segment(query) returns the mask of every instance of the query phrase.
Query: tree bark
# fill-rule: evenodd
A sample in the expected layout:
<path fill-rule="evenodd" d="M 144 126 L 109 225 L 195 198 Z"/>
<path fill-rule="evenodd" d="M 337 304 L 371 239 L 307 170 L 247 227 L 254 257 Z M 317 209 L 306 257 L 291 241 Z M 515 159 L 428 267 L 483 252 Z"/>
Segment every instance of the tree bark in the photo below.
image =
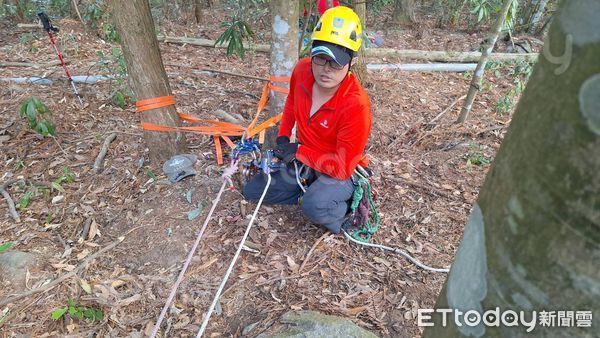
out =
<path fill-rule="evenodd" d="M 493 29 L 488 38 L 477 67 L 474 73 L 467 96 L 459 117 L 456 123 L 463 123 L 467 118 L 471 110 L 475 97 L 481 86 L 486 64 L 496 42 L 499 34 L 504 24 L 508 12 L 512 3 L 512 0 L 504 0 L 503 6 L 499 14 Z"/>
<path fill-rule="evenodd" d="M 396 0 L 393 13 L 393 21 L 401 25 L 412 25 L 415 21 L 415 7 L 414 0 Z"/>
<path fill-rule="evenodd" d="M 111 7 L 115 24 L 121 36 L 121 45 L 127 66 L 129 81 L 137 100 L 142 100 L 172 95 L 167 76 L 164 67 L 155 33 L 148 0 L 135 0 L 125 1 L 111 0 Z M 180 133 L 144 131 L 144 137 L 150 152 L 150 157 L 157 165 L 173 155 L 186 152 L 187 148 L 184 134 Z M 181 125 L 174 105 L 142 112 L 140 117 L 141 121 L 162 125 L 173 126 Z"/>
<path fill-rule="evenodd" d="M 533 15 L 529 26 L 529 31 L 528 29 L 529 34 L 535 34 L 536 30 L 536 29 L 539 25 L 540 20 L 548 2 L 548 0 L 539 0 L 539 5 L 537 9 Z"/>
<path fill-rule="evenodd" d="M 194 11 L 196 22 L 196 23 L 200 24 L 203 23 L 203 17 L 202 4 L 203 0 L 194 0 Z"/>
<path fill-rule="evenodd" d="M 297 40 L 298 34 L 299 6 L 298 1 L 272 0 L 270 4 L 272 20 L 272 44 L 270 62 L 270 73 L 274 76 L 290 76 L 294 67 L 298 60 Z M 274 116 L 282 112 L 285 102 L 286 96 L 281 93 L 271 92 L 269 99 L 269 109 L 266 118 Z M 276 128 L 269 128 L 266 134 L 265 145 L 266 149 L 270 148 L 274 145 L 277 132 Z M 288 87 L 288 84 L 277 83 L 283 87 Z"/>
<path fill-rule="evenodd" d="M 565 41 L 571 41 L 574 47 L 566 70 L 549 57 L 540 58 L 519 103 L 507 134 L 483 186 L 477 203 L 474 207 L 446 283 L 437 301 L 436 308 L 479 312 L 493 310 L 523 312 L 527 321 L 537 316 L 537 326 L 531 334 L 541 337 L 592 337 L 599 327 L 596 314 L 600 306 L 598 286 L 600 282 L 600 198 L 600 64 L 597 59 L 600 52 L 600 23 L 595 16 L 600 10 L 600 3 L 595 0 L 562 1 L 562 7 L 549 32 L 549 43 L 544 46 L 544 55 L 560 55 L 565 48 Z M 442 315 L 438 312 L 433 317 L 434 326 L 425 328 L 424 338 L 470 337 L 527 337 L 526 327 L 466 325 L 463 317 L 459 318 L 460 326 L 455 323 L 453 312 L 448 315 L 447 325 L 442 326 Z M 545 327 L 538 322 L 541 311 L 595 311 L 591 327 L 579 327 L 577 318 L 567 327 L 559 327 L 556 313 L 553 327 Z"/>
<path fill-rule="evenodd" d="M 368 82 L 368 78 L 365 57 L 364 42 L 362 47 L 358 50 L 358 60 L 356 64 L 352 66 L 353 72 L 356 76 L 360 83 L 365 87 L 369 86 Z M 367 38 L 366 37 L 366 2 L 363 0 L 352 0 L 353 8 L 360 20 L 362 25 L 363 35 L 363 39 Z"/>

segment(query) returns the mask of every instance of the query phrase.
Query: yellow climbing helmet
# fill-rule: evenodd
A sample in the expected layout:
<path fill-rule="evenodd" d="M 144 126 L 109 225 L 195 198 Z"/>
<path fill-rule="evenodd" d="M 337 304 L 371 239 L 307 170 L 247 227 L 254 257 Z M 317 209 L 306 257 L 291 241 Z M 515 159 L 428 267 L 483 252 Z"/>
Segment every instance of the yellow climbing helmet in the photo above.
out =
<path fill-rule="evenodd" d="M 360 49 L 362 42 L 362 27 L 358 15 L 350 8 L 343 6 L 337 6 L 329 9 L 323 13 L 312 34 L 311 40 L 318 40 L 340 45 L 356 52 Z"/>

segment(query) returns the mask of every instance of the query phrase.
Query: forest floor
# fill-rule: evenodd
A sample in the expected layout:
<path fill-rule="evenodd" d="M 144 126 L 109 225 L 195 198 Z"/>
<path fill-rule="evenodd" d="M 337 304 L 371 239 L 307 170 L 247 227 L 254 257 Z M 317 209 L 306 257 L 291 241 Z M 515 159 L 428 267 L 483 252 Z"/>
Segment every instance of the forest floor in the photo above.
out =
<path fill-rule="evenodd" d="M 85 336 L 140 337 L 151 330 L 221 183 L 220 168 L 215 162 L 210 138 L 189 134 L 187 140 L 191 152 L 198 155 L 197 175 L 175 184 L 167 184 L 159 164 L 140 161 L 148 155 L 132 103 L 122 110 L 107 99 L 119 84 L 105 81 L 94 85 L 78 85 L 87 107 L 80 109 L 60 68 L 0 68 L 0 77 L 47 76 L 57 81 L 52 87 L 0 82 L 0 182 L 23 177 L 28 185 L 13 184 L 8 191 L 17 204 L 29 193 L 31 202 L 20 210 L 21 223 L 13 222 L 4 199 L 0 204 L 0 243 L 17 242 L 12 250 L 34 253 L 36 264 L 27 271 L 25 283 L 9 283 L 9 276 L 1 276 L 0 300 L 39 287 L 73 269 L 102 248 L 125 236 L 120 244 L 95 258 L 85 269 L 46 292 L 33 295 L 0 307 L 0 336 L 9 337 L 26 334 L 32 337 Z M 471 77 L 463 73 L 369 72 L 374 121 L 369 148 L 382 224 L 373 241 L 405 249 L 429 266 L 450 267 L 469 213 L 509 123 L 510 113 L 500 115 L 495 111 L 496 103 L 513 88 L 512 65 L 487 72 L 485 89 L 478 95 L 469 120 L 464 125 L 454 125 Z M 342 235 L 332 235 L 305 219 L 297 207 L 262 207 L 247 244 L 251 251 L 243 251 L 208 328 L 209 336 L 240 336 L 245 327 L 257 323 L 247 335 L 255 336 L 278 325 L 278 317 L 290 310 L 309 309 L 345 317 L 383 337 L 414 337 L 422 334 L 415 317 L 417 309 L 433 307 L 447 275 L 423 271 L 400 256 L 351 244 Z M 223 49 L 160 43 L 162 55 L 180 111 L 208 119 L 217 108 L 251 120 L 264 82 L 202 71 L 207 68 L 263 77 L 268 77 L 268 55 L 249 51 L 245 60 L 226 56 Z M 194 336 L 243 233 L 254 204 L 243 202 L 238 189 L 224 194 L 181 286 L 166 323 L 170 336 Z M 430 50 L 476 50 L 485 34 L 435 29 L 423 15 L 419 26 L 408 29 L 390 29 L 389 18 L 380 17 L 369 24 L 384 38 L 384 47 Z M 106 73 L 97 52 L 102 51 L 109 62 L 113 46 L 74 20 L 64 19 L 54 23 L 61 28 L 58 38 L 73 75 Z M 5 21 L 0 24 L 0 60 L 45 63 L 57 59 L 42 30 L 19 29 Z M 54 114 L 57 136 L 42 138 L 30 130 L 18 114 L 22 102 L 29 96 L 38 96 Z M 204 25 L 163 23 L 161 30 L 172 36 L 218 38 L 222 14 L 215 12 Z M 66 305 L 71 298 L 79 305 L 103 310 L 103 320 L 51 319 L 51 312 Z M 115 132 L 117 136 L 106 157 L 104 171 L 98 175 L 91 167 L 106 137 Z M 35 189 L 30 182 L 58 182 L 53 189 Z M 187 215 L 199 205 L 203 207 L 202 215 L 190 221 Z M 269 41 L 265 25 L 256 28 L 263 41 Z M 458 100 L 434 125 L 427 123 Z M 375 63 L 411 61 L 407 60 L 368 60 Z"/>

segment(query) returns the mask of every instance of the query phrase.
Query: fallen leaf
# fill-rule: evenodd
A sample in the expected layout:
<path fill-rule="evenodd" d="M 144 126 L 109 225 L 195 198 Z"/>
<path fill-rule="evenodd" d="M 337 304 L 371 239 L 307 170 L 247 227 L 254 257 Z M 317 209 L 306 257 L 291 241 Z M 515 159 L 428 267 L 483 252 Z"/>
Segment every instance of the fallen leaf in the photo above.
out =
<path fill-rule="evenodd" d="M 95 292 L 96 297 L 103 301 L 104 304 L 107 304 L 109 299 L 110 299 L 111 293 L 109 289 L 105 286 L 100 284 L 95 284 L 94 287 L 94 289 L 96 289 L 100 292 Z"/>
<path fill-rule="evenodd" d="M 119 300 L 116 305 L 119 306 L 126 306 L 130 304 L 138 301 L 141 299 L 141 295 L 140 294 L 136 294 L 132 296 L 122 300 Z"/>
<path fill-rule="evenodd" d="M 372 259 L 376 262 L 385 265 L 386 267 L 390 267 L 392 264 L 392 263 L 382 258 L 376 256 Z"/>
<path fill-rule="evenodd" d="M 54 161 L 49 164 L 48 168 L 53 168 L 62 163 L 66 161 L 65 160 L 64 158 L 60 158 Z"/>
<path fill-rule="evenodd" d="M 126 284 L 126 282 L 122 280 L 117 279 L 112 282 L 111 283 L 111 287 L 116 288 L 120 287 L 121 286 Z"/>
<path fill-rule="evenodd" d="M 78 254 L 76 255 L 78 256 L 76 256 L 78 260 L 82 260 L 84 258 L 89 254 L 89 250 L 88 249 L 84 249 L 83 251 Z"/>
<path fill-rule="evenodd" d="M 190 221 L 196 218 L 202 213 L 203 207 L 200 203 L 197 208 L 189 212 L 188 211 L 187 217 Z"/>
<path fill-rule="evenodd" d="M 215 258 L 212 259 L 198 268 L 199 270 L 203 270 L 209 267 L 213 264 L 219 259 L 215 257 Z"/>
<path fill-rule="evenodd" d="M 345 314 L 351 316 L 355 316 L 368 309 L 368 306 L 361 306 L 357 307 L 351 308 L 344 310 Z"/>
<path fill-rule="evenodd" d="M 58 263 L 54 264 L 51 264 L 51 266 L 57 269 L 61 270 L 65 270 L 65 271 L 69 272 L 75 269 L 75 265 L 66 264 L 62 263 Z"/>
<path fill-rule="evenodd" d="M 180 315 L 180 320 L 174 325 L 173 326 L 174 329 L 179 330 L 183 328 L 188 325 L 191 321 L 189 317 L 186 315 L 182 315 L 181 317 Z"/>
<path fill-rule="evenodd" d="M 82 288 L 86 293 L 91 294 L 92 290 L 91 286 L 88 283 L 88 282 L 83 279 L 81 279 L 80 278 L 79 283 Z"/>
<path fill-rule="evenodd" d="M 291 257 L 286 255 L 287 262 L 289 266 L 293 273 L 298 273 L 299 269 L 299 265 L 295 263 L 295 262 Z"/>
<path fill-rule="evenodd" d="M 154 328 L 154 322 L 155 321 L 151 320 L 146 325 L 144 330 L 145 336 L 151 336 Z"/>
<path fill-rule="evenodd" d="M 98 224 L 94 221 L 96 220 L 92 220 L 89 231 L 87 240 L 89 241 L 93 240 L 96 236 L 100 237 L 101 234 L 98 229 Z"/>
<path fill-rule="evenodd" d="M 76 330 L 77 326 L 77 325 L 73 323 L 74 324 L 70 324 L 66 326 L 67 330 L 69 333 L 73 333 Z"/>
<path fill-rule="evenodd" d="M 413 238 L 412 240 L 415 244 L 416 248 L 410 251 L 413 253 L 421 253 L 423 248 L 423 244 L 415 239 Z"/>

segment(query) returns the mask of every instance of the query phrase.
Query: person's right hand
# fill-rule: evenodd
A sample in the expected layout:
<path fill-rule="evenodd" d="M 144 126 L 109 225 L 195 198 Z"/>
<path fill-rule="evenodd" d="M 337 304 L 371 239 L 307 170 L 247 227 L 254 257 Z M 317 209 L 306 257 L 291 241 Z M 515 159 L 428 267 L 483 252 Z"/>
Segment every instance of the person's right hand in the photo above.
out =
<path fill-rule="evenodd" d="M 290 138 L 286 136 L 279 136 L 278 138 L 277 136 L 276 143 L 278 145 L 288 143 L 290 143 Z"/>

